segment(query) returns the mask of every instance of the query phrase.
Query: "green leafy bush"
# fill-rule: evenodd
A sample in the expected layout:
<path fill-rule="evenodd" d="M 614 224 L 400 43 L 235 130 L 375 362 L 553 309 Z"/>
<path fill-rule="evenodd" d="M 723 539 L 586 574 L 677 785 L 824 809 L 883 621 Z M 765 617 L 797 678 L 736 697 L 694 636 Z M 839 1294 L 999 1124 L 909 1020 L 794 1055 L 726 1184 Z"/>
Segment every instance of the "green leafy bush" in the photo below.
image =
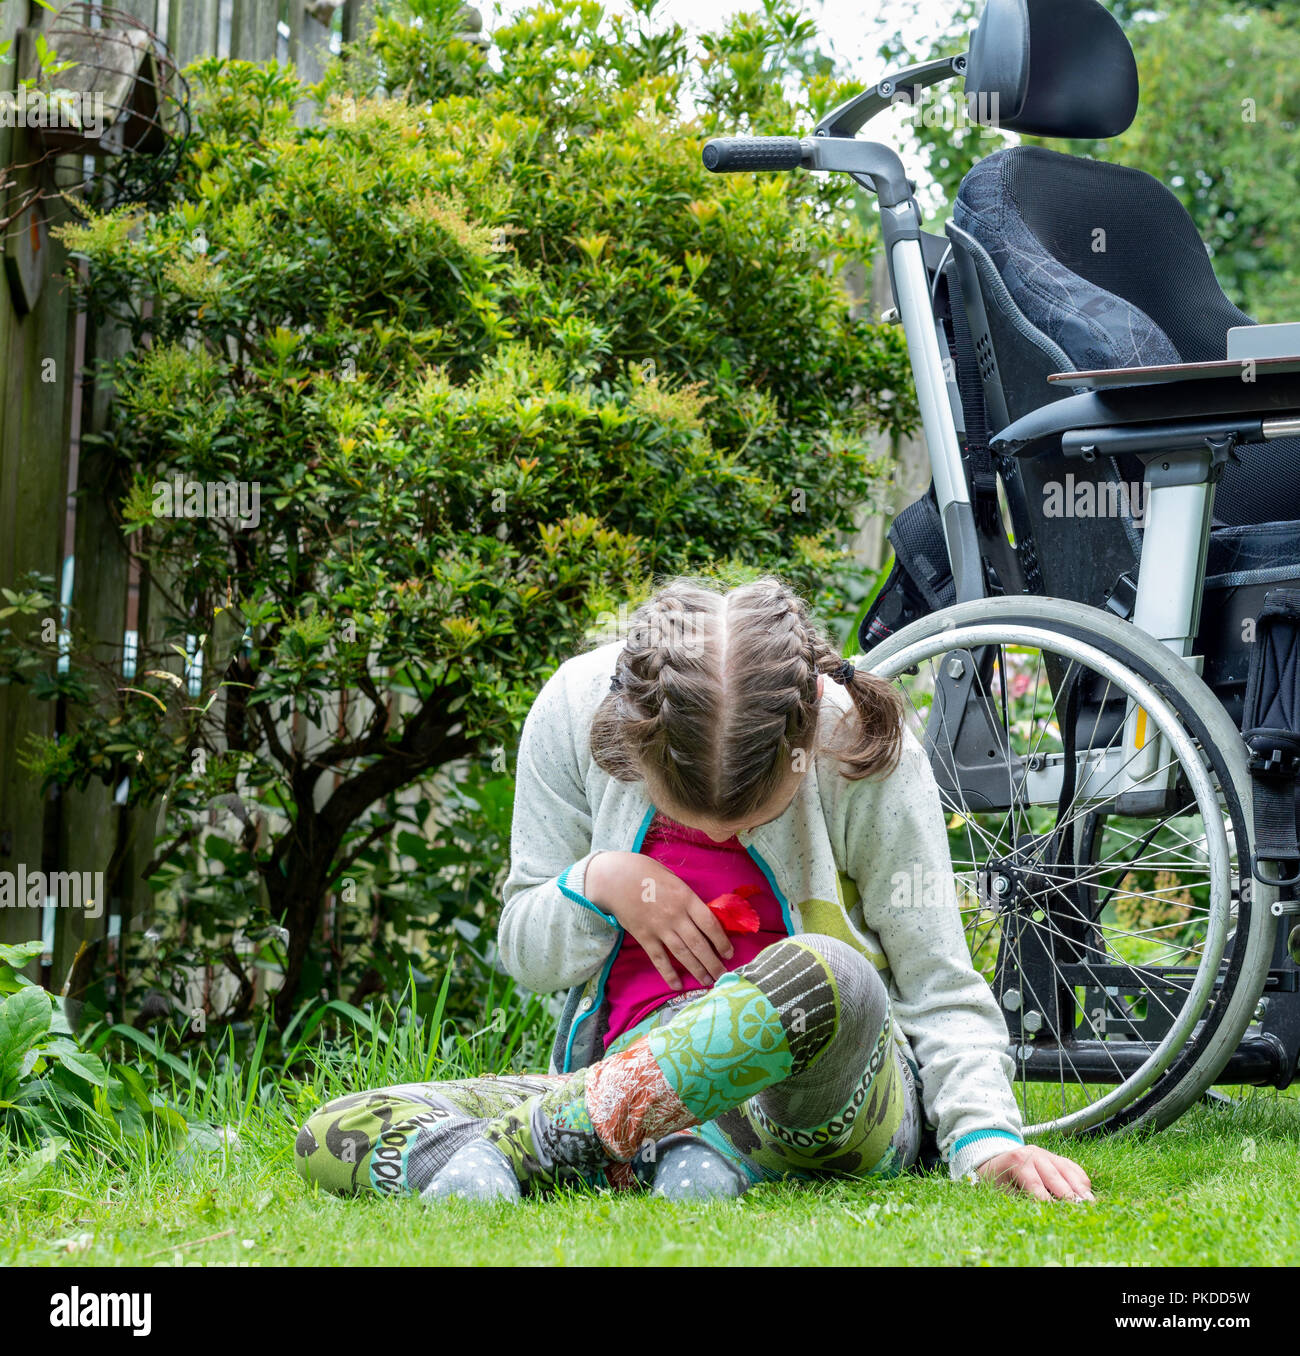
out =
<path fill-rule="evenodd" d="M 840 271 L 872 250 L 847 185 L 811 176 L 711 177 L 701 169 L 700 141 L 715 130 L 796 128 L 844 94 L 809 47 L 809 24 L 781 3 L 739 20 L 693 55 L 682 29 L 578 0 L 539 5 L 496 30 L 494 60 L 454 37 L 457 5 L 430 0 L 380 22 L 371 43 L 326 77 L 319 123 L 301 128 L 292 111 L 304 91 L 285 69 L 209 60 L 197 67 L 199 133 L 166 212 L 108 214 L 64 233 L 88 271 L 84 305 L 127 326 L 135 347 L 114 369 L 115 421 L 96 446 L 117 467 L 120 526 L 146 569 L 154 608 L 132 677 L 93 659 L 108 641 L 69 619 L 68 662 L 57 670 L 36 634 L 41 594 L 14 595 L 0 673 L 34 683 L 30 654 L 43 654 L 42 691 L 78 708 L 70 734 L 30 750 L 29 766 L 47 783 L 124 785 L 128 805 L 164 804 L 153 882 L 170 905 L 153 920 L 155 949 L 135 952 L 140 976 L 183 1001 L 187 967 L 211 963 L 230 973 L 230 998 L 205 1016 L 247 1019 L 259 968 L 272 973 L 277 1020 L 286 1025 L 305 994 L 394 992 L 411 961 L 445 967 L 455 920 L 490 928 L 508 840 L 508 748 L 538 686 L 602 619 L 625 615 L 664 573 L 781 571 L 845 626 L 843 598 L 862 570 L 840 544 L 882 475 L 864 451 L 869 433 L 913 424 L 900 335 L 857 319 Z M 478 759 L 494 763 L 460 799 L 447 790 Z"/>
<path fill-rule="evenodd" d="M 92 1114 L 94 1090 L 107 1087 L 107 1073 L 100 1059 L 78 1047 L 59 1001 L 20 974 L 21 968 L 43 951 L 40 940 L 18 945 L 0 945 L 0 1059 L 0 1136 L 11 1141 L 49 1137 Z"/>
<path fill-rule="evenodd" d="M 192 1128 L 184 1115 L 157 1089 L 155 1077 L 127 1064 L 108 1064 L 73 1033 L 61 1000 L 19 974 L 22 967 L 43 951 L 40 940 L 15 946 L 0 945 L 0 1060 L 0 1162 L 5 1144 L 21 1147 L 42 1143 L 46 1148 L 20 1166 L 15 1177 L 2 1183 L 7 1189 L 29 1185 L 68 1147 L 81 1151 L 91 1142 L 101 1147 L 146 1138 L 170 1145 L 188 1143 L 194 1133 L 201 1139 L 209 1127 Z"/>

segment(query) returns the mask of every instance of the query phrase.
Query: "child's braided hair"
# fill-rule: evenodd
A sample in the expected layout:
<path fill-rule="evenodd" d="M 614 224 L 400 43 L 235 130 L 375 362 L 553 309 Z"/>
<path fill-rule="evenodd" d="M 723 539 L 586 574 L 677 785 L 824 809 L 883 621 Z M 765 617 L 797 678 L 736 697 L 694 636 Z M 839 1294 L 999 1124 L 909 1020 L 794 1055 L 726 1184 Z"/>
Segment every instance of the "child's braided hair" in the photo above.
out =
<path fill-rule="evenodd" d="M 770 803 L 796 769 L 796 750 L 809 755 L 818 724 L 817 675 L 844 682 L 856 708 L 859 728 L 835 746 L 846 776 L 856 779 L 893 769 L 900 754 L 902 700 L 890 685 L 845 663 L 796 592 L 778 578 L 765 577 L 729 590 L 710 581 L 678 579 L 663 586 L 633 614 L 608 695 L 596 712 L 589 737 L 596 764 L 619 781 L 646 781 L 655 799 L 726 823 L 746 819 Z"/>

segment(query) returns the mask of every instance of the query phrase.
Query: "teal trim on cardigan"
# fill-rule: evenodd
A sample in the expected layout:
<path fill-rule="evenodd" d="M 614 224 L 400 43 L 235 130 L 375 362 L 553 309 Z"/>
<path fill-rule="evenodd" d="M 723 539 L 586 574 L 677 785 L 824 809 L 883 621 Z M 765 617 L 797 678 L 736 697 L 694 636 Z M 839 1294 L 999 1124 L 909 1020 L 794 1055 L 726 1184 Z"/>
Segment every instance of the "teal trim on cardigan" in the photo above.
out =
<path fill-rule="evenodd" d="M 652 821 L 657 811 L 652 804 L 644 816 L 633 844 L 631 851 L 639 852 Z"/>
<path fill-rule="evenodd" d="M 771 871 L 759 853 L 753 847 L 749 847 L 745 850 L 759 868 L 767 881 L 772 892 L 779 902 L 782 912 L 783 922 L 788 936 L 795 936 L 791 912 L 788 901 L 779 888 Z"/>
<path fill-rule="evenodd" d="M 589 1017 L 599 1011 L 604 999 L 605 985 L 612 966 L 621 946 L 622 931 L 620 928 L 619 941 L 612 950 L 601 971 L 596 995 L 592 1006 L 586 1013 L 576 1017 L 571 1023 L 563 1065 L 560 1072 L 567 1073 L 571 1071 L 573 1046 L 578 1026 Z"/>
<path fill-rule="evenodd" d="M 574 868 L 572 863 L 558 878 L 557 885 L 563 895 L 572 901 L 591 910 L 613 926 L 621 928 L 616 918 L 602 910 L 588 898 L 569 887 L 566 882 L 567 875 Z"/>
<path fill-rule="evenodd" d="M 949 1158 L 955 1158 L 959 1152 L 969 1145 L 984 1139 L 998 1137 L 1010 1139 L 1017 1144 L 1023 1144 L 1024 1140 L 1020 1136 L 1008 1131 L 1000 1129 L 989 1129 L 970 1132 L 955 1142 L 949 1152 Z"/>
<path fill-rule="evenodd" d="M 568 897 L 591 908 L 618 928 L 618 938 L 601 972 L 593 1005 L 586 1013 L 571 1021 L 562 1072 L 568 1073 L 571 1068 L 573 1046 L 579 1024 L 601 1010 L 604 1000 L 606 980 L 621 947 L 624 930 L 611 915 L 606 914 L 590 901 L 565 886 L 564 878 L 572 868 L 568 867 L 558 881 L 561 891 Z M 639 852 L 656 811 L 652 804 L 643 818 L 632 847 L 630 851 Z"/>

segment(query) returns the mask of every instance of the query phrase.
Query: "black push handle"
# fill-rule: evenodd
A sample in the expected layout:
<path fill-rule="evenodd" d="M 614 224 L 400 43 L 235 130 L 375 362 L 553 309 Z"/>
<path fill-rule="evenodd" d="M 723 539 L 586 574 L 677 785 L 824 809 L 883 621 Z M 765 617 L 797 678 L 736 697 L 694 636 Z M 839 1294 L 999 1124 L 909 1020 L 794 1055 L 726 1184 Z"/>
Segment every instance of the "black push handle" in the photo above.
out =
<path fill-rule="evenodd" d="M 717 173 L 797 169 L 804 163 L 803 144 L 799 138 L 791 136 L 714 138 L 704 145 L 702 156 L 706 169 Z"/>

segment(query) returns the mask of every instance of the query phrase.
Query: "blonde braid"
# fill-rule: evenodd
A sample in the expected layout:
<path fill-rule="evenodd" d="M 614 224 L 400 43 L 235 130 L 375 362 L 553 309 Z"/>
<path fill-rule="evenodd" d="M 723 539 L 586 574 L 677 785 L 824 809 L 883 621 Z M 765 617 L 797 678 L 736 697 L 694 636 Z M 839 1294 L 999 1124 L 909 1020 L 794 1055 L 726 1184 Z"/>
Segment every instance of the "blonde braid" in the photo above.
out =
<path fill-rule="evenodd" d="M 766 808 L 801 768 L 797 752 L 811 753 L 818 724 L 817 676 L 838 677 L 844 661 L 812 618 L 804 601 L 784 581 L 766 576 L 724 593 L 718 583 L 678 579 L 660 589 L 635 613 L 616 666 L 614 687 L 592 720 L 591 745 L 596 764 L 621 781 L 645 780 L 653 793 L 683 811 L 722 822 L 744 821 Z M 901 700 L 892 687 L 864 673 L 856 673 L 847 685 L 860 726 L 841 756 L 845 775 L 855 778 L 893 769 L 901 746 Z"/>

